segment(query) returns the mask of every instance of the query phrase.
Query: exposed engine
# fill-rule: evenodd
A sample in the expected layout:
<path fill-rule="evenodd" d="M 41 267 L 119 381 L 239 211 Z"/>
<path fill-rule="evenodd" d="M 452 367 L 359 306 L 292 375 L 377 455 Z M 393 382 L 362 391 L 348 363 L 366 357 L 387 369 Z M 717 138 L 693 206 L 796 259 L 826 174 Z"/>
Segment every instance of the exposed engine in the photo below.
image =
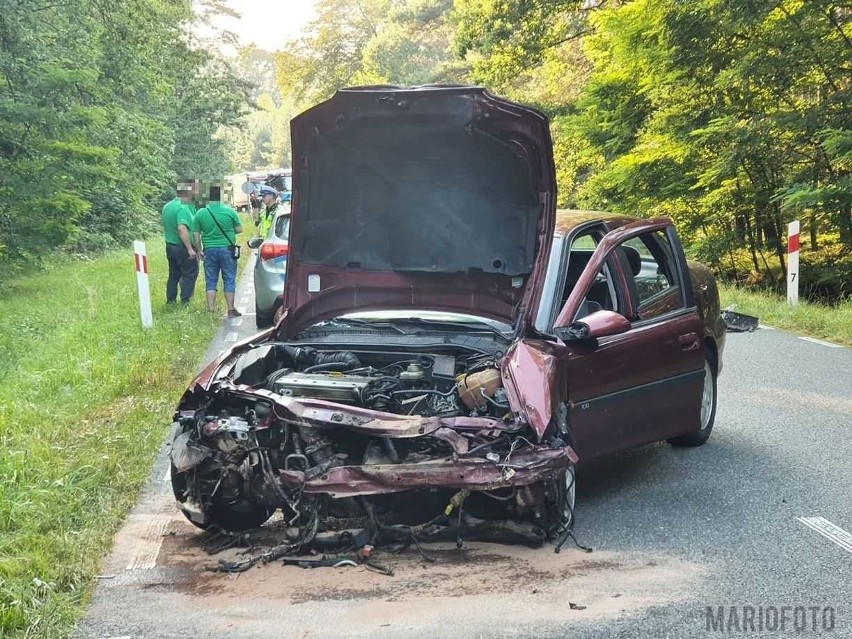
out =
<path fill-rule="evenodd" d="M 481 356 L 466 358 L 443 354 L 413 354 L 405 358 L 399 353 L 375 351 L 346 351 L 322 352 L 315 349 L 282 345 L 279 349 L 286 365 L 267 376 L 266 387 L 277 394 L 289 397 L 308 397 L 400 414 L 432 416 L 462 414 L 475 416 L 488 414 L 501 417 L 508 412 L 509 408 L 495 359 Z"/>
<path fill-rule="evenodd" d="M 495 518 L 504 522 L 501 531 L 539 539 L 570 528 L 573 503 L 573 453 L 555 428 L 548 441 L 534 445 L 528 428 L 514 418 L 496 357 L 457 349 L 438 353 L 391 352 L 378 349 L 326 350 L 273 342 L 244 353 L 198 406 L 178 413 L 178 429 L 171 452 L 173 486 L 179 507 L 194 524 L 240 531 L 258 526 L 281 508 L 292 532 L 294 546 L 306 547 L 322 532 L 364 528 L 387 537 L 421 534 L 484 527 L 486 538 Z"/>

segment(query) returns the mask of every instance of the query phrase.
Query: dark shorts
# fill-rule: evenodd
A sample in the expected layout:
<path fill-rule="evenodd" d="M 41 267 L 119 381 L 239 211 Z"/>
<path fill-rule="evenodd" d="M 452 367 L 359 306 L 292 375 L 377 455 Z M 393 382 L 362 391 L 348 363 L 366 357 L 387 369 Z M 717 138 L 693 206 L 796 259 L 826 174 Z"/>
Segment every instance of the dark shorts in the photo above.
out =
<path fill-rule="evenodd" d="M 237 260 L 233 259 L 230 253 L 230 249 L 226 247 L 217 247 L 204 250 L 204 265 L 206 285 L 206 291 L 213 291 L 217 289 L 220 272 L 223 282 L 224 293 L 234 293 L 236 288 Z"/>

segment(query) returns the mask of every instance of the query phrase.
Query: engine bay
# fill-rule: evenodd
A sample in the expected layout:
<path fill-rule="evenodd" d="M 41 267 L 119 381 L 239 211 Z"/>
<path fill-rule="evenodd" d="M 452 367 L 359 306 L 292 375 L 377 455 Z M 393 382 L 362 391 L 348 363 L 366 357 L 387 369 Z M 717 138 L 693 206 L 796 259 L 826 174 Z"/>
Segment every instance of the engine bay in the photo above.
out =
<path fill-rule="evenodd" d="M 437 416 L 458 415 L 503 417 L 511 410 L 502 385 L 497 357 L 480 353 L 465 353 L 460 349 L 443 353 L 401 353 L 397 351 L 369 350 L 320 350 L 307 346 L 295 346 L 287 344 L 270 344 L 266 353 L 255 354 L 246 361 L 237 361 L 232 381 L 263 387 L 281 396 L 314 398 L 386 412 L 409 415 Z"/>
<path fill-rule="evenodd" d="M 239 531 L 258 527 L 280 508 L 291 532 L 293 548 L 306 548 L 324 534 L 334 535 L 352 528 L 369 532 L 373 541 L 417 535 L 468 534 L 475 528 L 480 537 L 509 534 L 539 541 L 569 530 L 573 517 L 573 465 L 577 458 L 557 427 L 541 442 L 512 409 L 500 367 L 502 353 L 492 354 L 456 346 L 438 349 L 318 348 L 311 345 L 271 342 L 248 349 L 222 368 L 208 392 L 185 396 L 176 418 L 171 455 L 173 488 L 179 509 L 197 526 Z"/>

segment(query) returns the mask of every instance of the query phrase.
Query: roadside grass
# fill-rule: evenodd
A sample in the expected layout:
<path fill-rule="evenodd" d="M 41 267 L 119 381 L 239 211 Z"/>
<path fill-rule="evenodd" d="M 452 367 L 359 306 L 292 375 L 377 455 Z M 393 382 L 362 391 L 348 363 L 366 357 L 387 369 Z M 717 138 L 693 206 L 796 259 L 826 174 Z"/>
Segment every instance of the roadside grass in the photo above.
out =
<path fill-rule="evenodd" d="M 224 313 L 223 299 L 216 314 L 206 312 L 202 273 L 193 300 L 187 307 L 165 305 L 164 293 L 167 269 L 162 241 L 148 241 L 148 254 L 155 327 L 146 331 L 140 325 L 132 251 L 120 251 L 89 261 L 68 261 L 49 272 L 31 274 L 10 282 L 0 298 L 0 638 L 66 638 L 87 602 L 102 556 L 110 549 L 112 537 L 135 500 L 169 427 L 174 406 L 196 371 Z"/>
<path fill-rule="evenodd" d="M 734 305 L 737 311 L 759 317 L 762 322 L 768 325 L 845 345 L 852 346 L 852 299 L 833 306 L 824 305 L 802 301 L 794 308 L 787 304 L 786 299 L 771 293 L 739 288 L 720 283 L 720 295 L 723 308 Z"/>

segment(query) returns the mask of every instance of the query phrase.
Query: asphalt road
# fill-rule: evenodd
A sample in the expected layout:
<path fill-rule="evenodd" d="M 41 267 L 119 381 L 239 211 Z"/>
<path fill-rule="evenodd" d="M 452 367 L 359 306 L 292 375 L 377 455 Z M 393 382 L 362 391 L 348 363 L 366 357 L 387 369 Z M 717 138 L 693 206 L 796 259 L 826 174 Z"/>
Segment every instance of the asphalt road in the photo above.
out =
<path fill-rule="evenodd" d="M 595 551 L 531 549 L 470 543 L 461 551 L 440 544 L 426 549 L 437 561 L 427 564 L 414 553 L 381 559 L 396 570 L 392 578 L 352 567 L 308 570 L 271 563 L 239 575 L 223 575 L 203 570 L 216 561 L 200 549 L 200 534 L 174 509 L 163 450 L 139 503 L 117 537 L 78 636 L 93 639 L 387 637 L 529 637 L 672 637 L 817 635 L 852 638 L 852 537 L 843 531 L 852 531 L 852 445 L 852 349 L 833 347 L 767 328 L 751 334 L 730 334 L 720 383 L 716 427 L 710 441 L 699 449 L 675 449 L 665 444 L 648 446 L 581 469 L 578 481 L 577 538 Z M 228 321 L 207 355 L 211 357 L 224 345 L 254 332 L 254 318 Z M 237 305 L 253 311 L 249 276 L 237 297 Z M 724 629 L 718 626 L 718 607 L 723 606 Z M 830 527 L 827 537 L 813 529 Z"/>

